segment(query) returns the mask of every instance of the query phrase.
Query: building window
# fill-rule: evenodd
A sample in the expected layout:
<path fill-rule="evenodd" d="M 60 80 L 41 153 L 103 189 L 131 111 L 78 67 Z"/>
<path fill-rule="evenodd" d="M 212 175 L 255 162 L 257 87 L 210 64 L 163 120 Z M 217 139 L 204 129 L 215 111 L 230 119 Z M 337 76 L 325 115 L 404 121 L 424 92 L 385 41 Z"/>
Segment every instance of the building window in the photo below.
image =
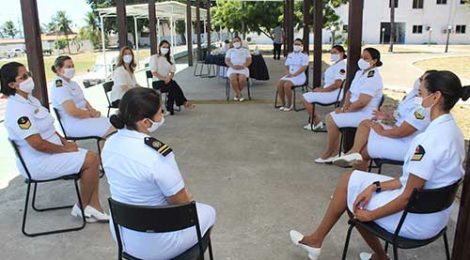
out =
<path fill-rule="evenodd" d="M 422 34 L 423 32 L 423 26 L 421 25 L 413 25 L 413 34 Z"/>
<path fill-rule="evenodd" d="M 465 34 L 466 32 L 466 25 L 458 25 L 457 24 L 455 33 L 458 34 Z"/>
<path fill-rule="evenodd" d="M 423 9 L 423 4 L 424 0 L 413 0 L 413 9 Z"/>
<path fill-rule="evenodd" d="M 470 0 L 460 0 L 460 4 L 464 4 L 469 3 L 468 1 Z"/>
<path fill-rule="evenodd" d="M 394 1 L 395 6 L 393 7 L 398 8 L 398 2 L 399 0 L 389 0 L 389 6 L 391 9 L 391 5 L 392 1 Z"/>
<path fill-rule="evenodd" d="M 437 4 L 439 5 L 443 5 L 447 4 L 447 0 L 437 0 Z"/>

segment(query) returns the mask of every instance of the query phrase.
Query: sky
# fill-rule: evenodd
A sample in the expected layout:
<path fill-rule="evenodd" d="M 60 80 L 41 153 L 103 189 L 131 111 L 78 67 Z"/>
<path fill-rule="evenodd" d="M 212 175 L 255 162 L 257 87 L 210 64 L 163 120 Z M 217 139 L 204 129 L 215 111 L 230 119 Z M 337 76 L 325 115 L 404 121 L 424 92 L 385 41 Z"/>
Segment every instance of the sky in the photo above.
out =
<path fill-rule="evenodd" d="M 86 13 L 92 9 L 87 5 L 86 0 L 37 0 L 38 6 L 39 19 L 41 24 L 45 24 L 51 21 L 51 17 L 58 11 L 61 10 L 65 10 L 70 20 L 72 20 L 72 27 L 81 26 L 85 26 L 84 18 Z M 18 29 L 18 21 L 22 22 L 20 0 L 0 0 L 0 3 L 2 3 L 0 10 L 0 26 L 4 25 L 4 22 L 8 20 L 12 20 Z"/>

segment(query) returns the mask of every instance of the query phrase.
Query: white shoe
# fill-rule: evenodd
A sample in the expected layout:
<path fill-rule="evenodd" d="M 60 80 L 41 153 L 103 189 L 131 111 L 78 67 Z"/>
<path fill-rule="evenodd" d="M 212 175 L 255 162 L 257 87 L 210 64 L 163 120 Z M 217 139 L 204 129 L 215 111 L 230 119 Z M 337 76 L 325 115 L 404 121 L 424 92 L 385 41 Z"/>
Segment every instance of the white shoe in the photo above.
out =
<path fill-rule="evenodd" d="M 363 260 L 371 260 L 372 258 L 372 254 L 370 253 L 365 252 L 361 252 L 359 256 L 360 259 Z"/>
<path fill-rule="evenodd" d="M 312 130 L 314 126 L 309 123 L 310 124 L 308 124 L 303 127 L 305 130 L 314 131 Z"/>
<path fill-rule="evenodd" d="M 78 218 L 82 218 L 82 213 L 80 207 L 79 208 L 78 204 L 75 204 L 72 209 L 71 214 L 73 216 Z M 91 216 L 85 212 L 85 219 L 87 223 L 92 223 L 97 222 L 97 220 L 93 218 L 89 217 Z"/>
<path fill-rule="evenodd" d="M 85 216 L 89 216 L 99 222 L 109 222 L 110 217 L 106 213 L 102 213 L 89 205 L 85 207 Z"/>
<path fill-rule="evenodd" d="M 299 243 L 303 238 L 304 237 L 300 232 L 293 230 L 291 230 L 290 233 L 290 237 L 293 244 L 299 246 L 306 251 L 307 251 L 309 259 L 313 260 L 317 260 L 321 252 L 321 248 L 316 248 Z"/>
<path fill-rule="evenodd" d="M 313 130 L 314 131 L 318 131 L 325 127 L 325 124 L 324 123 L 320 121 L 317 125 L 314 125 Z"/>
<path fill-rule="evenodd" d="M 237 100 L 240 102 L 243 102 L 245 99 L 244 100 L 243 96 L 239 96 L 241 97 Z"/>
<path fill-rule="evenodd" d="M 291 107 L 286 107 L 284 108 L 284 112 L 288 112 L 292 110 L 293 109 L 293 105 L 289 106 Z"/>
<path fill-rule="evenodd" d="M 356 162 L 363 161 L 361 154 L 357 153 L 352 153 L 340 157 L 336 159 L 332 162 L 333 164 L 342 167 L 346 167 L 350 166 L 354 163 Z"/>
<path fill-rule="evenodd" d="M 279 109 L 280 111 L 284 111 L 285 107 L 283 106 L 282 105 Z"/>
<path fill-rule="evenodd" d="M 164 115 L 165 116 L 169 116 L 171 113 L 169 111 L 165 110 Z"/>
<path fill-rule="evenodd" d="M 235 101 L 239 101 L 239 98 L 235 96 L 233 99 Z"/>
<path fill-rule="evenodd" d="M 336 156 L 332 156 L 325 159 L 323 159 L 320 157 L 314 160 L 315 163 L 322 164 L 330 164 L 337 158 L 338 158 L 337 154 Z"/>

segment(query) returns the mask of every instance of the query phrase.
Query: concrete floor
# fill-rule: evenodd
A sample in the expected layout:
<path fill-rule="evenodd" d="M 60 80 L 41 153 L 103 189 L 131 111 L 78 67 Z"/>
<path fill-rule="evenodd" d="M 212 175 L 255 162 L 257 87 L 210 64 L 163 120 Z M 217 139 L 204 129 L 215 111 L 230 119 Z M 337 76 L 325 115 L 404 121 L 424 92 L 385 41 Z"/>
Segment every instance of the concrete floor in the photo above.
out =
<path fill-rule="evenodd" d="M 198 201 L 210 204 L 216 208 L 218 219 L 212 235 L 215 259 L 307 259 L 306 254 L 291 244 L 288 233 L 291 228 L 305 233 L 310 232 L 320 221 L 337 181 L 344 170 L 333 166 L 317 165 L 312 162 L 326 144 L 325 133 L 311 133 L 301 129 L 306 119 L 306 112 L 278 112 L 272 106 L 273 86 L 283 67 L 269 60 L 272 81 L 266 83 L 256 82 L 253 88 L 254 101 L 241 103 L 224 101 L 225 90 L 223 80 L 192 78 L 192 68 L 179 73 L 177 79 L 185 90 L 188 97 L 198 101 L 196 111 L 182 112 L 167 118 L 165 125 L 155 135 L 172 147 L 188 188 Z M 16 177 L 9 183 L 8 187 L 0 190 L 0 228 L 2 235 L 0 246 L 0 259 L 113 259 L 117 257 L 117 249 L 111 238 L 108 224 L 89 224 L 83 231 L 35 238 L 29 238 L 22 235 L 20 229 L 26 186 L 21 177 Z M 39 192 L 39 203 L 46 205 L 74 202 L 71 183 L 61 183 L 53 185 L 45 185 Z M 347 218 L 343 217 L 324 243 L 321 259 L 339 259 L 342 251 L 347 225 Z M 69 215 L 68 209 L 60 212 L 37 214 L 31 211 L 29 228 L 40 230 L 53 226 L 78 223 Z M 400 251 L 401 259 L 444 259 L 443 244 L 439 241 L 423 249 Z M 348 259 L 358 259 L 358 253 L 368 248 L 354 231 Z M 106 199 L 109 195 L 108 185 L 104 177 L 101 181 L 101 200 L 107 209 Z M 386 167 L 383 172 L 395 177 L 400 174 L 400 167 Z M 452 245 L 455 222 L 451 220 L 449 236 Z M 92 143 L 82 142 L 82 146 L 93 149 Z M 329 109 L 321 109 L 323 116 Z"/>

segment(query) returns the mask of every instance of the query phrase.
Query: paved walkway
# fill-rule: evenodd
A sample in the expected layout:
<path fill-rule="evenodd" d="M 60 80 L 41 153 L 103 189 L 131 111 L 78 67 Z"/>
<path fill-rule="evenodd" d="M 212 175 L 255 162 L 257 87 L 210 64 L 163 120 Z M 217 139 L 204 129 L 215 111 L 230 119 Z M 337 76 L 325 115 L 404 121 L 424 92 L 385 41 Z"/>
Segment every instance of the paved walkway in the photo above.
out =
<path fill-rule="evenodd" d="M 313 160 L 326 144 L 325 133 L 314 134 L 301 129 L 306 119 L 305 112 L 280 112 L 274 109 L 270 101 L 274 94 L 273 84 L 280 75 L 281 65 L 267 58 L 273 80 L 266 83 L 254 81 L 253 94 L 255 101 L 241 103 L 224 101 L 224 82 L 216 79 L 201 79 L 191 77 L 192 69 L 184 70 L 176 76 L 189 98 L 198 99 L 196 111 L 182 112 L 167 118 L 165 125 L 156 133 L 157 137 L 172 146 L 187 186 L 198 201 L 213 205 L 217 209 L 218 219 L 212 235 L 215 258 L 231 260 L 290 259 L 307 259 L 305 253 L 292 245 L 289 240 L 288 231 L 293 228 L 308 233 L 321 219 L 337 181 L 344 170 L 337 167 L 313 164 Z M 0 250 L 3 259 L 112 259 L 116 257 L 116 249 L 107 224 L 91 224 L 79 232 L 35 238 L 27 238 L 20 233 L 22 211 L 26 187 L 21 177 L 15 177 L 8 186 L 0 189 L 0 228 L 2 235 Z M 333 230 L 324 244 L 322 259 L 340 259 L 347 226 L 344 217 Z M 72 186 L 63 183 L 55 186 L 44 185 L 39 192 L 39 200 L 41 204 L 73 202 Z M 43 229 L 53 225 L 74 224 L 68 210 L 53 213 L 31 214 L 31 229 Z M 443 245 L 438 242 L 424 249 L 401 252 L 402 259 L 423 259 L 434 260 L 443 259 Z M 5 138 L 0 138 L 1 155 L 2 166 L 10 164 L 10 175 L 14 178 L 13 154 L 6 144 Z M 356 259 L 359 252 L 367 249 L 365 244 L 354 231 L 348 259 Z M 105 102 L 102 90 L 98 87 L 86 89 L 86 94 L 93 104 L 103 108 Z M 101 200 L 104 206 L 109 193 L 108 185 L 104 177 L 101 181 Z M 384 172 L 393 176 L 399 176 L 400 167 L 385 167 Z M 455 222 L 451 221 L 449 237 L 452 241 Z M 82 142 L 83 146 L 94 149 L 93 143 Z M 321 113 L 326 115 L 327 109 L 321 109 Z M 6 172 L 1 168 L 2 178 Z M 2 129 L 1 136 L 6 135 Z"/>

